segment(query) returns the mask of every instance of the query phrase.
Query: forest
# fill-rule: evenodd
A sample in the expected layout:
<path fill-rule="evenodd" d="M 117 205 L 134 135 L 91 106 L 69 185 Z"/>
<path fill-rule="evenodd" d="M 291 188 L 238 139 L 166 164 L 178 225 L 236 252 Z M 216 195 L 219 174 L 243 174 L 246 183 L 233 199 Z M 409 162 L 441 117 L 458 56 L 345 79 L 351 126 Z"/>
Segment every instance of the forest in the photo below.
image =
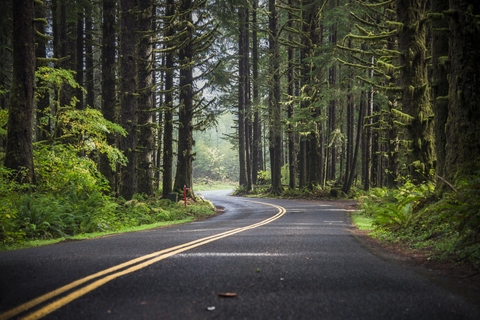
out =
<path fill-rule="evenodd" d="M 183 194 L 185 186 L 194 204 L 197 186 L 219 180 L 238 183 L 236 194 L 318 198 L 356 197 L 363 215 L 373 220 L 379 238 L 404 240 L 464 259 L 480 261 L 480 102 L 477 82 L 480 69 L 480 1 L 460 0 L 267 0 L 16 0 L 2 3 L 0 30 L 0 171 L 1 222 L 0 237 L 4 243 L 30 238 L 48 238 L 184 218 L 208 212 L 208 203 L 185 212 L 166 201 L 170 193 Z"/>

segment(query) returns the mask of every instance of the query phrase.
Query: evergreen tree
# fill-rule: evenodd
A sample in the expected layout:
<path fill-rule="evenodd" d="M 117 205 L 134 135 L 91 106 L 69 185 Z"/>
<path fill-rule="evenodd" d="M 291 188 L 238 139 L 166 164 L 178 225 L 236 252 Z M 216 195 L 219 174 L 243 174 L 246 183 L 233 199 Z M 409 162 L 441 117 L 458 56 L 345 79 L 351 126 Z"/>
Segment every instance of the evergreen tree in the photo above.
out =
<path fill-rule="evenodd" d="M 411 117 L 407 127 L 409 145 L 408 143 L 407 165 L 411 176 L 414 181 L 421 182 L 426 180 L 430 170 L 434 168 L 435 155 L 433 129 L 433 112 L 430 100 L 426 61 L 427 57 L 426 38 L 427 34 L 426 11 L 427 0 L 396 0 L 396 6 L 397 20 L 399 24 L 398 33 L 398 41 L 401 70 L 399 79 L 402 90 L 402 98 L 403 112 Z"/>
<path fill-rule="evenodd" d="M 13 74 L 12 78 L 9 111 L 9 115 L 7 127 L 7 139 L 5 159 L 4 163 L 7 168 L 18 170 L 20 174 L 18 174 L 16 179 L 20 182 L 34 184 L 35 180 L 33 161 L 33 150 L 32 139 L 33 135 L 34 105 L 35 67 L 34 20 L 34 2 L 30 0 L 19 0 L 13 2 Z"/>
<path fill-rule="evenodd" d="M 137 25 L 137 35 L 138 39 L 137 44 L 137 62 L 136 66 L 137 82 L 137 95 L 139 139 L 137 148 L 138 152 L 138 192 L 149 195 L 153 195 L 153 153 L 154 145 L 153 110 L 154 106 L 153 95 L 153 75 L 152 71 L 153 63 L 152 28 L 153 17 L 152 15 L 153 1 L 148 0 L 137 0 L 137 8 L 138 12 Z"/>
<path fill-rule="evenodd" d="M 270 77 L 269 110 L 270 122 L 270 126 L 269 130 L 270 134 L 270 157 L 272 182 L 271 191 L 272 194 L 278 194 L 282 192 L 281 183 L 281 161 L 282 155 L 281 151 L 282 139 L 281 111 L 280 90 L 280 61 L 278 39 L 278 20 L 276 4 L 276 0 L 269 0 L 269 33 Z"/>
<path fill-rule="evenodd" d="M 164 32 L 166 40 L 165 45 L 170 48 L 165 53 L 166 57 L 165 68 L 165 96 L 163 108 L 164 112 L 164 125 L 163 156 L 163 166 L 162 197 L 167 199 L 169 193 L 172 192 L 173 172 L 172 173 L 173 165 L 173 100 L 174 56 L 174 50 L 171 48 L 173 43 L 172 39 L 175 34 L 174 24 L 175 22 L 175 4 L 174 0 L 167 0 L 166 5 L 164 21 Z"/>
<path fill-rule="evenodd" d="M 116 0 L 103 0 L 103 4 L 102 45 L 101 59 L 102 63 L 102 89 L 101 112 L 106 120 L 116 123 L 117 121 L 115 112 L 117 103 L 116 98 L 116 71 L 115 48 L 116 37 L 115 28 L 116 25 L 115 20 Z M 116 191 L 116 185 L 114 172 L 111 167 L 108 158 L 105 154 L 101 154 L 99 161 L 100 172 L 104 175 L 109 182 L 112 191 Z M 107 133 L 107 143 L 110 145 L 115 145 L 115 136 L 111 133 Z"/>
<path fill-rule="evenodd" d="M 449 71 L 449 93 L 448 97 L 449 105 L 448 119 L 446 125 L 446 152 L 444 174 L 448 180 L 458 184 L 466 177 L 480 171 L 480 137 L 479 133 L 480 123 L 480 95 L 478 91 L 478 77 L 480 70 L 478 55 L 480 51 L 480 43 L 478 39 L 480 28 L 478 17 L 480 13 L 480 1 L 451 0 L 449 10 L 443 12 L 449 19 L 449 54 L 448 58 L 450 66 Z"/>
<path fill-rule="evenodd" d="M 137 88 L 136 84 L 135 53 L 135 0 L 120 0 L 120 30 L 119 37 L 120 41 L 119 60 L 119 69 L 120 85 L 119 89 L 120 103 L 120 122 L 122 126 L 129 134 L 125 137 L 121 137 L 119 147 L 128 160 L 127 166 L 122 166 L 120 170 L 119 195 L 129 200 L 137 193 L 137 114 L 137 108 L 135 96 Z"/>

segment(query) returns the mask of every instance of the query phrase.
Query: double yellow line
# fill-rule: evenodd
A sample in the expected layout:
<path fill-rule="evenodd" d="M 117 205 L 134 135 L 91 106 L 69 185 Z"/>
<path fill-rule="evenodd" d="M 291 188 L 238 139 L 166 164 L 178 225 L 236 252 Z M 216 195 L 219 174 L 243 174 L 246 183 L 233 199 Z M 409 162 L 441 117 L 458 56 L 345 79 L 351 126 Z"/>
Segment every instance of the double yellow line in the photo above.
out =
<path fill-rule="evenodd" d="M 263 202 L 249 201 L 250 202 L 258 203 L 274 207 L 279 210 L 277 214 L 265 220 L 255 224 L 207 237 L 177 246 L 149 254 L 126 262 L 86 277 L 75 281 L 41 296 L 0 315 L 0 320 L 4 320 L 9 319 L 38 305 L 63 293 L 94 279 L 101 278 L 75 291 L 60 299 L 48 304 L 40 309 L 28 315 L 22 319 L 28 320 L 39 319 L 64 306 L 74 300 L 118 277 L 137 271 L 159 261 L 174 255 L 203 245 L 241 232 L 259 227 L 269 223 L 279 218 L 286 212 L 285 208 L 275 205 Z"/>

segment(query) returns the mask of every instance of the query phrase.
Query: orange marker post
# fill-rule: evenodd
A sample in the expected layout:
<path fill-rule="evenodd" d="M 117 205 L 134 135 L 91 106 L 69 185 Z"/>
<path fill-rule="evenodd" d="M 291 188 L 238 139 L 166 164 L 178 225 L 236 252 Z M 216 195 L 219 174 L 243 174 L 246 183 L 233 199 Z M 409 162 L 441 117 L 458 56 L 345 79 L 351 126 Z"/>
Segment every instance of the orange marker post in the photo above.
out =
<path fill-rule="evenodd" d="M 186 191 L 187 189 L 185 184 L 184 187 L 184 196 L 185 208 L 186 206 Z"/>

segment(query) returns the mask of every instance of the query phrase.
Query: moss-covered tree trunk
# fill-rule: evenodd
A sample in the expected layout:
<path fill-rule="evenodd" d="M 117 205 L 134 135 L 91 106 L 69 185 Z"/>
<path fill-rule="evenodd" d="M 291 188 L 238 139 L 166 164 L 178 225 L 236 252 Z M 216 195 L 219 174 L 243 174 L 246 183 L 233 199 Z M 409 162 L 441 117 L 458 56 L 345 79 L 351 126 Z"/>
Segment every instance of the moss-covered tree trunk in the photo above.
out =
<path fill-rule="evenodd" d="M 251 94 L 250 77 L 250 64 L 249 60 L 250 54 L 250 36 L 249 38 L 250 30 L 250 16 L 248 6 L 244 10 L 245 27 L 244 32 L 244 47 L 243 45 L 244 51 L 242 56 L 244 60 L 244 74 L 245 102 L 245 115 L 244 119 L 245 123 L 245 151 L 246 167 L 247 187 L 247 191 L 251 191 L 253 187 L 252 184 L 252 114 L 251 112 L 252 108 Z"/>
<path fill-rule="evenodd" d="M 33 148 L 32 143 L 34 111 L 35 62 L 34 25 L 34 2 L 30 0 L 17 0 L 13 2 L 13 73 L 11 87 L 8 124 L 7 125 L 7 139 L 5 161 L 5 167 L 22 172 L 15 178 L 21 183 L 26 183 L 35 184 L 35 178 L 33 160 Z"/>
<path fill-rule="evenodd" d="M 192 56 L 193 52 L 192 39 L 193 35 L 192 10 L 192 0 L 184 0 L 180 8 L 183 19 L 181 28 L 187 31 L 180 41 L 186 43 L 179 51 L 180 76 L 179 113 L 179 124 L 177 162 L 177 169 L 175 178 L 174 189 L 177 191 L 183 191 L 184 186 L 191 189 L 193 186 L 193 178 L 192 176 L 193 168 L 193 91 Z"/>
<path fill-rule="evenodd" d="M 163 166 L 162 197 L 167 199 L 169 193 L 172 192 L 173 176 L 173 97 L 172 88 L 173 90 L 174 66 L 174 52 L 171 51 L 166 52 L 165 73 L 165 99 L 163 107 L 164 111 L 164 125 L 163 148 Z M 166 11 L 164 23 L 164 31 L 167 39 L 171 38 L 175 34 L 174 25 L 174 21 L 175 7 L 174 0 L 168 0 L 166 4 Z M 165 46 L 170 47 L 171 43 L 167 41 Z"/>
<path fill-rule="evenodd" d="M 310 44 L 308 36 L 309 28 L 308 13 L 308 9 L 304 7 L 302 11 L 301 22 L 300 20 L 302 32 L 301 37 L 302 46 L 300 49 L 300 62 L 299 60 L 301 78 L 300 76 L 300 86 L 302 89 L 302 98 L 300 102 L 300 108 L 303 110 L 300 112 L 304 113 L 307 107 L 307 103 L 304 97 L 305 93 L 303 92 L 305 87 L 309 81 L 307 78 L 307 72 L 308 67 L 305 61 L 309 53 L 309 44 Z M 299 140 L 298 167 L 298 171 L 299 187 L 301 188 L 307 186 L 307 151 L 308 137 L 302 134 Z M 308 122 L 308 120 L 304 119 L 304 123 Z M 303 5 L 303 1 L 300 3 Z"/>
<path fill-rule="evenodd" d="M 245 54 L 245 38 L 246 34 L 245 25 L 245 11 L 243 7 L 238 7 L 238 22 L 239 26 L 238 47 L 239 56 L 238 77 L 238 125 L 239 159 L 239 182 L 240 186 L 246 186 L 248 182 L 247 178 L 245 148 L 245 90 L 246 92 L 245 83 L 245 61 L 246 63 Z"/>
<path fill-rule="evenodd" d="M 102 90 L 101 111 L 105 119 L 115 123 L 117 122 L 115 109 L 116 109 L 116 88 L 115 84 L 116 80 L 115 42 L 116 44 L 115 21 L 115 12 L 116 0 L 103 0 L 103 5 L 102 44 L 101 50 L 102 62 Z M 101 154 L 99 164 L 100 171 L 106 178 L 109 182 L 111 188 L 115 193 L 116 189 L 115 175 L 110 165 L 108 158 L 105 154 Z M 112 133 L 107 133 L 107 143 L 110 145 L 116 145 L 115 137 Z"/>
<path fill-rule="evenodd" d="M 428 175 L 430 170 L 434 168 L 435 153 L 434 148 L 433 123 L 433 112 L 429 98 L 429 87 L 427 73 L 427 53 L 426 44 L 427 26 L 425 13 L 428 0 L 396 0 L 397 19 L 402 25 L 398 29 L 398 42 L 400 57 L 401 72 L 400 77 L 400 85 L 403 90 L 402 94 L 403 112 L 412 117 L 407 128 L 409 143 L 408 149 L 407 164 L 412 179 L 417 182 L 423 182 Z"/>
<path fill-rule="evenodd" d="M 294 99 L 294 83 L 295 77 L 294 73 L 295 69 L 294 60 L 294 48 L 290 46 L 288 49 L 288 99 L 289 99 L 287 112 L 288 120 L 288 157 L 289 179 L 289 187 L 294 190 L 296 186 L 296 159 L 295 134 L 293 122 L 295 100 Z M 293 21 L 294 17 L 291 11 L 289 11 L 288 16 L 288 24 L 289 28 L 294 28 Z M 293 34 L 289 33 L 289 39 L 292 43 L 294 39 Z M 291 8 L 293 5 L 293 0 L 289 0 L 288 4 Z"/>
<path fill-rule="evenodd" d="M 281 179 L 281 169 L 282 155 L 281 151 L 282 139 L 281 109 L 280 94 L 280 60 L 278 40 L 278 20 L 276 4 L 276 0 L 269 0 L 269 41 L 271 77 L 272 81 L 270 90 L 269 105 L 271 117 L 271 125 L 270 129 L 271 141 L 271 174 L 272 182 L 271 193 L 278 194 L 282 192 Z"/>
<path fill-rule="evenodd" d="M 257 14 L 258 0 L 254 0 L 252 3 L 253 7 L 252 14 L 252 56 L 253 96 L 254 113 L 253 128 L 252 155 L 252 183 L 255 184 L 257 183 L 258 170 L 262 167 L 262 147 L 261 138 L 260 117 L 258 105 L 259 92 L 258 77 L 258 50 L 257 27 L 258 29 L 257 20 Z"/>
<path fill-rule="evenodd" d="M 479 90 L 480 82 L 480 61 L 479 57 L 480 47 L 479 35 L 480 29 L 478 22 L 478 16 L 480 12 L 480 3 L 463 0 L 450 0 L 450 10 L 448 11 L 450 31 L 449 44 L 450 51 L 449 56 L 450 69 L 449 94 L 449 111 L 446 132 L 447 139 L 445 165 L 444 173 L 447 179 L 455 183 L 472 174 L 480 170 L 480 96 Z"/>
<path fill-rule="evenodd" d="M 367 93 L 362 91 L 362 96 L 365 100 L 365 108 L 366 106 L 365 113 L 364 123 L 365 133 L 365 147 L 364 151 L 365 155 L 364 180 L 364 190 L 367 191 L 370 189 L 371 183 L 371 178 L 372 156 L 372 120 L 371 116 L 373 112 L 373 103 L 370 103 L 369 98 L 367 101 Z"/>
<path fill-rule="evenodd" d="M 448 27 L 448 19 L 443 15 L 443 11 L 448 10 L 449 4 L 449 0 L 431 0 L 431 10 L 433 14 L 429 14 L 432 26 L 432 40 L 431 44 L 432 48 L 432 98 L 434 110 L 435 132 L 435 147 L 437 160 L 436 165 L 436 174 L 441 177 L 444 177 L 446 134 L 445 128 L 448 116 L 448 97 L 449 85 L 447 76 L 448 72 L 447 62 L 449 50 Z M 438 186 L 442 185 L 441 180 L 438 179 Z"/>
<path fill-rule="evenodd" d="M 152 69 L 153 57 L 152 34 L 151 32 L 153 19 L 152 14 L 153 1 L 149 0 L 137 0 L 137 8 L 138 12 L 137 25 L 137 35 L 138 39 L 137 46 L 137 99 L 139 136 L 138 145 L 138 192 L 149 195 L 153 195 L 153 163 L 154 141 L 153 110 L 154 106 L 152 85 L 153 87 Z"/>
<path fill-rule="evenodd" d="M 398 93 L 392 90 L 387 91 L 389 115 L 387 121 L 388 125 L 387 138 L 387 177 L 386 179 L 387 187 L 392 188 L 396 187 L 398 185 L 399 171 L 399 144 L 398 129 L 394 121 L 393 110 L 398 108 Z M 388 87 L 395 87 L 398 81 L 397 76 L 398 73 L 394 70 L 387 70 L 386 74 L 387 76 L 385 81 Z M 396 50 L 396 37 L 392 37 L 388 39 L 387 48 L 389 50 Z M 394 6 L 393 2 L 389 7 L 393 12 Z M 393 21 L 394 15 L 390 14 Z M 389 31 L 393 31 L 393 27 L 391 27 Z M 398 65 L 398 60 L 396 64 Z"/>
<path fill-rule="evenodd" d="M 120 97 L 120 121 L 122 126 L 127 132 L 127 137 L 120 137 L 120 149 L 124 154 L 128 161 L 127 165 L 120 168 L 120 172 L 119 195 L 129 200 L 137 193 L 137 118 L 136 92 L 135 43 L 135 29 L 136 24 L 135 17 L 135 0 L 120 0 L 120 48 L 119 52 L 120 72 L 119 71 L 120 81 L 119 95 Z"/>

